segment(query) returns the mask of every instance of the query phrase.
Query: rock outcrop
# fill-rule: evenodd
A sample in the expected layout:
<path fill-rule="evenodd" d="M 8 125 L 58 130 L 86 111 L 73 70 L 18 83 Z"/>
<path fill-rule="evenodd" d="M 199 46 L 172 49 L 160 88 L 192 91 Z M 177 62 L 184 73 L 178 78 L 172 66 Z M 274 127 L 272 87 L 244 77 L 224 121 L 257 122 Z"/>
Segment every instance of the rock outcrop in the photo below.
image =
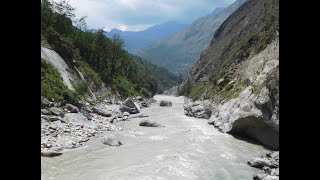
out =
<path fill-rule="evenodd" d="M 199 60 L 190 72 L 187 78 L 179 87 L 181 94 L 188 95 L 194 99 L 204 98 L 213 102 L 212 107 L 212 114 L 208 122 L 224 132 L 245 136 L 256 140 L 270 147 L 275 150 L 279 150 L 279 13 L 279 0 L 248 0 L 226 19 L 217 30 L 213 37 L 209 46 L 201 55 Z M 185 107 L 185 113 L 188 115 L 202 117 L 192 112 L 201 111 L 201 105 L 191 105 Z"/>
<path fill-rule="evenodd" d="M 211 110 L 211 106 L 209 102 L 203 102 L 199 101 L 193 102 L 190 100 L 186 100 L 183 107 L 184 107 L 184 114 L 191 117 L 201 118 L 208 119 L 211 117 L 212 112 Z"/>
<path fill-rule="evenodd" d="M 276 73 L 279 65 L 279 42 L 276 40 L 258 55 L 244 62 L 247 66 L 247 70 L 245 76 L 247 76 L 250 82 L 248 86 L 241 91 L 238 97 L 225 101 L 225 102 L 214 107 L 213 114 L 210 119 L 210 123 L 219 128 L 222 132 L 226 132 L 243 135 L 253 138 L 276 150 L 279 149 L 279 105 L 278 74 Z M 251 69 L 255 69 L 257 73 L 253 74 Z"/>
<path fill-rule="evenodd" d="M 276 151 L 269 153 L 264 156 L 260 158 L 255 158 L 248 161 L 248 164 L 253 167 L 261 169 L 262 172 L 258 174 L 253 177 L 254 180 L 272 180 L 279 179 L 279 151 Z"/>

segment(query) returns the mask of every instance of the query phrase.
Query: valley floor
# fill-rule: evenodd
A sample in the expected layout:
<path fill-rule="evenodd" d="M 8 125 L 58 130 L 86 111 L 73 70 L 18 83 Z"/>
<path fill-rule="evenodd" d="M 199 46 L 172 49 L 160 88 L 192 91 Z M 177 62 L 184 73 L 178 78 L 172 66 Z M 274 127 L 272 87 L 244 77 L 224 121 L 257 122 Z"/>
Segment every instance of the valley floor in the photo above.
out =
<path fill-rule="evenodd" d="M 149 116 L 144 118 L 135 118 L 128 121 L 120 121 L 114 124 L 123 128 L 123 131 L 106 131 L 96 137 L 92 138 L 81 147 L 70 150 L 64 150 L 62 155 L 55 157 L 42 157 L 42 179 L 57 179 L 61 180 L 66 179 L 70 180 L 75 179 L 200 179 L 231 180 L 236 179 L 240 180 L 251 179 L 255 174 L 259 173 L 259 169 L 251 167 L 247 164 L 248 160 L 264 155 L 270 151 L 262 146 L 237 139 L 228 134 L 222 133 L 212 126 L 207 123 L 207 120 L 185 116 L 183 107 L 184 97 L 177 97 L 160 95 L 156 95 L 154 98 L 158 101 L 150 105 L 150 107 L 141 109 L 142 113 Z M 102 137 L 111 134 L 121 141 L 123 145 L 113 147 L 104 145 L 101 141 Z M 164 127 L 142 127 L 138 125 L 141 121 L 147 119 L 156 122 Z M 168 100 L 172 102 L 172 107 L 159 107 L 160 100 Z"/>

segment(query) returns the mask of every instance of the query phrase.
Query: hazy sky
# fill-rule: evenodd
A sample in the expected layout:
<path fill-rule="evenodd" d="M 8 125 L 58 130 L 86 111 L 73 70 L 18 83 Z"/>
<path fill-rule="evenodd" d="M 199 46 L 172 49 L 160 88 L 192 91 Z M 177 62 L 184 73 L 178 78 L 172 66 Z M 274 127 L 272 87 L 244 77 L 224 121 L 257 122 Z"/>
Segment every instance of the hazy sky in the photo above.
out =
<path fill-rule="evenodd" d="M 154 25 L 170 21 L 175 21 L 185 23 L 190 23 L 194 20 L 211 12 L 215 7 L 225 7 L 236 0 L 69 0 L 69 2 L 75 9 L 76 7 L 75 13 L 77 17 L 87 16 L 86 22 L 89 28 L 100 28 L 105 27 L 104 30 L 109 31 L 113 28 L 129 31 L 138 31 L 146 29 Z M 59 0 L 55 0 L 53 1 L 59 2 Z"/>

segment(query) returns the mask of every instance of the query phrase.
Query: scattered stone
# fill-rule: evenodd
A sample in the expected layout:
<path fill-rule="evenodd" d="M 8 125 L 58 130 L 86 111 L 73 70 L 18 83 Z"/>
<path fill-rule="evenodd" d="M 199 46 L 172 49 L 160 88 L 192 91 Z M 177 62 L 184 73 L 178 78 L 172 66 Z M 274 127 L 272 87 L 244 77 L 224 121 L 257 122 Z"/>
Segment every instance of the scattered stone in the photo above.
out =
<path fill-rule="evenodd" d="M 261 180 L 268 175 L 265 174 L 258 174 L 254 176 L 253 179 L 254 180 Z"/>
<path fill-rule="evenodd" d="M 160 125 L 155 122 L 147 121 L 149 120 L 143 120 L 145 121 L 141 121 L 139 124 L 139 126 L 152 127 L 159 127 Z"/>
<path fill-rule="evenodd" d="M 71 131 L 70 129 L 64 129 L 63 132 L 68 133 L 72 132 Z"/>
<path fill-rule="evenodd" d="M 57 129 L 57 125 L 53 124 L 52 123 L 49 127 L 49 129 L 57 130 L 55 129 Z"/>
<path fill-rule="evenodd" d="M 136 99 L 139 101 L 143 101 L 143 98 L 141 96 L 137 96 Z"/>
<path fill-rule="evenodd" d="M 255 158 L 249 161 L 248 162 L 249 165 L 253 167 L 259 168 L 263 168 L 264 166 L 273 167 L 274 167 L 270 160 L 263 158 Z"/>
<path fill-rule="evenodd" d="M 57 152 L 53 150 L 45 150 L 41 151 L 41 156 L 50 157 L 52 157 L 62 155 L 62 153 L 61 152 Z"/>
<path fill-rule="evenodd" d="M 265 176 L 262 180 L 279 180 L 279 177 L 278 176 L 274 176 L 269 175 Z"/>
<path fill-rule="evenodd" d="M 141 103 L 140 101 L 140 106 L 145 107 L 149 107 L 149 104 L 147 102 L 143 101 Z"/>
<path fill-rule="evenodd" d="M 41 113 L 45 115 L 49 115 L 51 113 L 49 111 L 45 109 L 41 109 Z"/>
<path fill-rule="evenodd" d="M 63 118 L 62 118 L 59 116 L 50 116 L 49 119 L 51 122 L 57 121 L 61 120 L 59 121 L 64 121 Z"/>
<path fill-rule="evenodd" d="M 64 113 L 62 109 L 60 108 L 54 107 L 52 107 L 48 109 L 51 115 L 54 115 L 63 117 L 64 115 Z"/>
<path fill-rule="evenodd" d="M 65 108 L 72 113 L 76 113 L 79 112 L 79 109 L 75 106 L 71 104 L 67 104 L 66 103 Z"/>
<path fill-rule="evenodd" d="M 171 107 L 172 106 L 172 102 L 170 101 L 161 100 L 160 102 L 160 106 L 164 106 Z"/>
<path fill-rule="evenodd" d="M 121 140 L 119 140 L 111 136 L 109 137 L 105 137 L 102 139 L 102 143 L 106 145 L 113 146 L 119 146 L 123 144 L 119 141 Z"/>
<path fill-rule="evenodd" d="M 92 117 L 89 112 L 85 111 L 81 111 L 81 112 L 88 120 L 92 120 Z"/>
<path fill-rule="evenodd" d="M 43 97 L 41 97 L 41 109 L 48 108 L 48 107 L 52 107 L 53 103 L 52 105 L 52 102 L 51 102 L 47 99 Z"/>
<path fill-rule="evenodd" d="M 112 116 L 111 112 L 107 112 L 101 109 L 94 107 L 92 109 L 94 113 L 98 114 L 99 115 L 107 117 L 111 117 Z"/>
<path fill-rule="evenodd" d="M 123 116 L 130 116 L 130 113 L 126 112 L 123 112 Z"/>

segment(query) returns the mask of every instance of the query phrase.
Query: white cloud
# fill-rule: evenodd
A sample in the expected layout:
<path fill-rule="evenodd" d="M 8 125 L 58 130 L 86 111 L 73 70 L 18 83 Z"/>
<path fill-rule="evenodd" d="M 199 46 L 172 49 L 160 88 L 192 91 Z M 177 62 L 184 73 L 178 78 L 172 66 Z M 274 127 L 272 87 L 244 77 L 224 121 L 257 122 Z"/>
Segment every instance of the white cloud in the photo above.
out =
<path fill-rule="evenodd" d="M 125 30 L 136 31 L 143 30 L 153 25 L 163 23 L 167 21 L 177 21 L 190 23 L 197 18 L 209 13 L 216 7 L 221 6 L 225 6 L 235 1 L 236 0 L 69 0 L 69 3 L 76 9 L 75 13 L 77 17 L 87 16 L 86 22 L 90 28 L 104 28 L 108 31 L 114 28 Z M 57 2 L 58 0 L 53 0 Z"/>

